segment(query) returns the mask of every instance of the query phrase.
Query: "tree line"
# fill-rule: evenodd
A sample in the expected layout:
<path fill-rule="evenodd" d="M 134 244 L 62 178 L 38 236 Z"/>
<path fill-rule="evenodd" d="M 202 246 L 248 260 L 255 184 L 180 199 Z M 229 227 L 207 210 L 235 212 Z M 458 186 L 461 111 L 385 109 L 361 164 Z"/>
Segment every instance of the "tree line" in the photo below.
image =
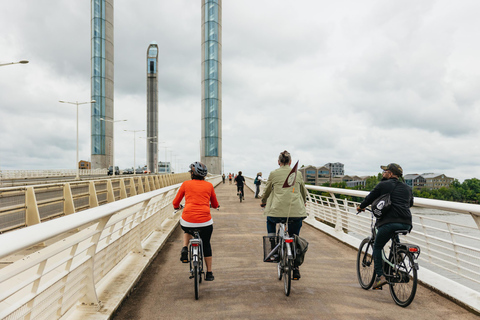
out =
<path fill-rule="evenodd" d="M 480 203 L 480 180 L 476 178 L 468 179 L 461 183 L 456 178 L 449 187 L 443 187 L 439 189 L 435 189 L 423 188 L 419 190 L 414 188 L 413 193 L 414 197 L 418 197 L 441 200 L 457 202 L 472 203 L 476 204 Z M 378 175 L 367 178 L 365 186 L 347 187 L 346 182 L 341 182 L 329 184 L 329 182 L 322 184 L 322 186 L 358 190 L 371 191 L 382 178 L 381 172 Z M 342 196 L 342 198 L 346 198 L 350 200 L 360 202 L 364 199 L 350 196 Z"/>

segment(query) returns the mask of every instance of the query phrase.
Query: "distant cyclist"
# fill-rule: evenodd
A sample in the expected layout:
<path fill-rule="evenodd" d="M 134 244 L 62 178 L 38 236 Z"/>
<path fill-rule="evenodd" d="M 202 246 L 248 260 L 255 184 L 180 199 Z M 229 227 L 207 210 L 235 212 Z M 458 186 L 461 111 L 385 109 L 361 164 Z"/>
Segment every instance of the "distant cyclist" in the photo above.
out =
<path fill-rule="evenodd" d="M 381 252 L 386 243 L 390 240 L 397 230 L 412 230 L 412 216 L 409 208 L 413 206 L 413 198 L 412 189 L 407 185 L 399 181 L 403 174 L 403 170 L 399 164 L 391 163 L 386 166 L 381 166 L 383 178 L 365 198 L 363 202 L 357 207 L 357 211 L 364 211 L 367 206 L 373 203 L 375 199 L 385 194 L 390 193 L 391 209 L 376 220 L 377 231 L 373 248 L 374 270 L 375 268 L 376 278 L 373 289 L 378 289 L 387 283 L 387 281 L 383 273 Z"/>
<path fill-rule="evenodd" d="M 282 188 L 291 170 L 291 156 L 288 151 L 284 151 L 279 155 L 278 162 L 279 168 L 271 172 L 268 178 L 263 196 L 261 200 L 261 206 L 266 208 L 263 214 L 267 216 L 267 231 L 269 236 L 276 236 L 276 223 L 285 223 L 288 216 L 288 232 L 290 236 L 299 235 L 303 220 L 307 217 L 305 206 L 307 193 L 301 172 L 298 171 L 294 185 L 295 188 L 293 193 L 291 188 Z M 300 280 L 300 272 L 298 266 L 294 266 L 293 271 L 292 280 Z"/>
<path fill-rule="evenodd" d="M 237 176 L 235 178 L 235 182 L 237 186 L 237 195 L 241 194 L 239 193 L 241 192 L 243 200 L 245 200 L 244 193 L 244 188 L 245 180 L 243 176 L 242 175 L 242 171 L 239 171 Z"/>
<path fill-rule="evenodd" d="M 218 208 L 219 206 L 213 186 L 211 183 L 204 180 L 207 173 L 207 168 L 202 162 L 195 162 L 190 165 L 191 180 L 183 182 L 173 202 L 174 209 L 178 209 L 183 198 L 185 197 L 185 204 L 180 221 L 181 228 L 184 232 L 183 243 L 180 260 L 184 263 L 188 263 L 188 248 L 189 240 L 193 238 L 193 230 L 198 229 L 203 243 L 204 256 L 207 269 L 205 280 L 210 281 L 214 280 L 212 269 L 212 251 L 210 241 L 213 230 L 213 221 L 210 212 L 210 203 L 213 208 Z"/>

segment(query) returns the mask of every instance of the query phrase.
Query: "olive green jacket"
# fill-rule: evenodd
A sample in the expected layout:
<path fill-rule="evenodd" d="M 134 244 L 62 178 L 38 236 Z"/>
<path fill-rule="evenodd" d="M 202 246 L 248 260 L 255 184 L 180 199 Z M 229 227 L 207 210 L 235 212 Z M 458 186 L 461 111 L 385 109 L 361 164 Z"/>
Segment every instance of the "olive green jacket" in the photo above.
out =
<path fill-rule="evenodd" d="M 286 165 L 279 168 L 271 172 L 268 178 L 263 196 L 261 201 L 266 204 L 264 215 L 274 217 L 307 217 L 305 206 L 307 190 L 306 190 L 301 171 L 297 171 L 296 182 L 293 187 L 285 188 L 282 187 L 288 175 L 292 169 L 290 166 Z M 291 192 L 294 186 L 294 193 Z"/>

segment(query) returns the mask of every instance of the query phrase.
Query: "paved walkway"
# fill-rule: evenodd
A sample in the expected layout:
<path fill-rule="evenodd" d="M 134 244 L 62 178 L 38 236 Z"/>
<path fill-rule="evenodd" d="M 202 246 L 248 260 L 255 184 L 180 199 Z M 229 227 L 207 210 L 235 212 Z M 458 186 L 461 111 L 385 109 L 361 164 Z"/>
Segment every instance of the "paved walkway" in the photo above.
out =
<path fill-rule="evenodd" d="M 193 280 L 189 279 L 188 264 L 182 264 L 179 260 L 179 254 L 182 244 L 182 230 L 178 228 L 148 269 L 130 296 L 117 311 L 114 319 L 235 319 L 412 319 L 458 319 L 467 320 L 480 318 L 445 298 L 419 285 L 414 302 L 407 308 L 398 307 L 393 301 L 387 288 L 381 291 L 366 291 L 360 288 L 355 272 L 356 251 L 308 225 L 304 225 L 300 234 L 310 242 L 305 261 L 301 268 L 302 279 L 292 282 L 292 290 L 289 297 L 284 296 L 283 283 L 276 278 L 276 264 L 263 263 L 262 236 L 267 232 L 259 202 L 250 190 L 246 190 L 246 200 L 239 204 L 235 186 L 226 184 L 215 188 L 222 209 L 212 213 L 215 224 L 212 238 L 214 282 L 201 282 L 199 301 L 194 300 Z"/>

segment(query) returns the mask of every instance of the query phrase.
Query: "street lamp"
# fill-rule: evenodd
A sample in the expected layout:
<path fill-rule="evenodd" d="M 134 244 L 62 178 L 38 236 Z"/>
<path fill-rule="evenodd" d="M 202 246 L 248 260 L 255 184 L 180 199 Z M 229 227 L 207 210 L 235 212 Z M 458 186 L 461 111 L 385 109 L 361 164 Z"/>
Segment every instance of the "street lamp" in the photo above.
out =
<path fill-rule="evenodd" d="M 14 62 L 4 63 L 0 63 L 0 66 L 3 66 L 15 64 L 26 64 L 30 62 L 27 60 L 19 60 L 21 61 Z"/>
<path fill-rule="evenodd" d="M 136 174 L 136 170 L 135 166 L 136 166 L 135 162 L 136 158 L 135 160 L 136 143 L 136 132 L 141 132 L 146 130 L 125 130 L 123 131 L 129 132 L 133 132 L 134 134 L 134 167 L 133 171 L 135 171 L 132 173 Z"/>
<path fill-rule="evenodd" d="M 115 160 L 114 151 L 115 153 L 114 142 L 112 145 L 112 175 L 115 176 L 115 171 L 116 173 L 115 166 Z M 117 122 L 123 122 L 128 120 L 112 120 L 101 118 L 100 119 L 100 120 L 113 123 L 112 124 L 112 129 L 113 133 L 115 133 L 114 128 L 114 123 Z"/>
<path fill-rule="evenodd" d="M 154 164 L 155 162 L 154 167 L 153 173 L 157 174 L 155 173 L 157 173 L 156 167 L 157 169 L 158 167 L 157 159 L 154 159 Z M 147 141 L 150 140 L 158 138 L 156 137 L 158 136 L 154 136 L 152 137 L 141 137 L 139 138 L 146 139 Z M 156 143 L 153 141 L 149 141 L 149 143 Z M 149 161 L 148 156 L 147 157 L 147 164 Z M 158 147 L 157 149 L 157 155 L 158 153 Z M 148 151 L 147 154 L 148 155 Z"/>
<path fill-rule="evenodd" d="M 164 146 L 160 147 L 165 149 L 165 153 L 164 168 L 164 172 L 165 174 L 169 173 L 167 171 L 167 149 L 171 148 L 167 146 L 165 142 L 159 142 L 166 145 Z"/>
<path fill-rule="evenodd" d="M 78 180 L 80 179 L 79 172 L 79 158 L 78 154 L 79 152 L 78 148 L 79 142 L 78 144 L 79 139 L 79 135 L 78 128 L 79 128 L 78 121 L 79 120 L 78 115 L 78 106 L 82 104 L 89 104 L 94 103 L 97 101 L 93 100 L 86 102 L 81 102 L 75 101 L 77 102 L 70 102 L 61 100 L 58 102 L 63 103 L 72 104 L 76 105 L 76 170 L 77 168 L 76 174 L 76 178 L 74 179 Z"/>

